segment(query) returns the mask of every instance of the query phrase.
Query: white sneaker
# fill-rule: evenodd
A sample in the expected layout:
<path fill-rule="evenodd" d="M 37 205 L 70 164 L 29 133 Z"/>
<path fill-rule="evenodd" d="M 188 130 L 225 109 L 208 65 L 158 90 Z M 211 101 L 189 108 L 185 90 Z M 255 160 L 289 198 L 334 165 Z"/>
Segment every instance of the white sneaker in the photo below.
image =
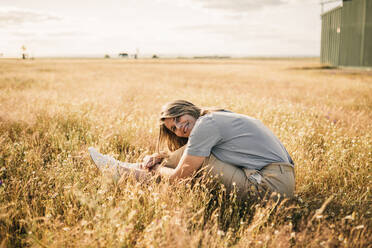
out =
<path fill-rule="evenodd" d="M 119 180 L 122 174 L 130 169 L 137 169 L 141 168 L 141 163 L 128 163 L 119 161 L 108 155 L 104 155 L 100 153 L 93 147 L 89 147 L 88 150 L 91 158 L 94 163 L 99 170 L 103 173 L 107 173 L 112 174 L 113 177 L 115 181 Z"/>
<path fill-rule="evenodd" d="M 95 148 L 89 146 L 88 150 L 91 158 L 98 169 L 103 173 L 108 172 L 112 174 L 115 180 L 117 180 L 120 178 L 119 167 L 120 161 L 117 160 L 108 155 L 104 155 L 98 152 Z"/>

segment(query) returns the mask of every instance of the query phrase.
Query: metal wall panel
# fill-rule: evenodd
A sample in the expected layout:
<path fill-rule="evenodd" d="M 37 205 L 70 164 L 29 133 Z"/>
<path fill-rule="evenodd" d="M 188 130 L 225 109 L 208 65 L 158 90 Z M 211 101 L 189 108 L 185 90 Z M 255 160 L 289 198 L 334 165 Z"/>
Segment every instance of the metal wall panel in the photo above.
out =
<path fill-rule="evenodd" d="M 350 1 L 344 1 L 343 6 L 332 10 L 322 15 L 321 51 L 321 62 L 339 66 L 337 65 L 348 66 L 372 66 L 372 0 L 354 0 Z"/>
<path fill-rule="evenodd" d="M 363 62 L 363 66 L 372 66 L 372 0 L 366 0 L 365 9 L 365 19 L 364 38 L 364 43 Z"/>
<path fill-rule="evenodd" d="M 356 0 L 352 1 L 343 3 L 342 11 L 341 24 L 342 35 L 340 46 L 340 65 L 351 66 L 362 66 L 363 48 L 364 42 L 363 38 L 364 28 L 364 20 L 365 6 L 366 0 Z"/>
<path fill-rule="evenodd" d="M 329 22 L 329 18 L 328 14 L 322 16 L 322 22 L 321 41 L 321 63 L 330 63 L 328 54 L 329 52 L 329 45 L 330 47 L 329 40 L 329 34 L 330 30 L 329 26 L 330 26 Z"/>
<path fill-rule="evenodd" d="M 332 60 L 334 64 L 338 65 L 339 63 L 339 53 L 340 49 L 341 33 L 341 19 L 342 9 L 341 8 L 335 9 L 332 19 L 333 24 L 332 29 L 332 41 L 334 45 L 333 44 L 332 55 Z"/>
<path fill-rule="evenodd" d="M 321 44 L 320 59 L 321 63 L 329 63 L 327 56 L 328 46 L 328 31 L 329 33 L 328 26 L 329 26 L 328 23 L 327 15 L 323 15 L 322 18 L 321 37 Z"/>
<path fill-rule="evenodd" d="M 339 63 L 340 36 L 341 24 L 341 6 L 328 12 L 322 15 L 322 22 L 321 45 L 321 63 L 328 63 L 334 65 L 338 65 Z"/>

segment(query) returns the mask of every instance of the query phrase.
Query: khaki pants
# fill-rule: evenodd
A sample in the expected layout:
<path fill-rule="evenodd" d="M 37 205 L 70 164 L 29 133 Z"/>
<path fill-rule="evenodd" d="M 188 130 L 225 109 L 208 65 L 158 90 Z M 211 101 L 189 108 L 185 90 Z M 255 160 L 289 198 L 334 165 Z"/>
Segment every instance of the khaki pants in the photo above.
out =
<path fill-rule="evenodd" d="M 295 178 L 293 166 L 291 164 L 283 163 L 273 163 L 266 166 L 259 171 L 257 170 L 251 170 L 226 163 L 219 160 L 211 154 L 203 163 L 202 168 L 212 175 L 218 177 L 221 182 L 226 188 L 227 192 L 231 192 L 235 188 L 235 189 L 239 195 L 244 195 L 248 193 L 255 193 L 262 197 L 269 192 L 277 192 L 288 197 L 292 197 L 295 189 Z M 165 163 L 165 166 L 174 168 L 178 165 L 186 146 L 184 146 L 172 153 Z"/>

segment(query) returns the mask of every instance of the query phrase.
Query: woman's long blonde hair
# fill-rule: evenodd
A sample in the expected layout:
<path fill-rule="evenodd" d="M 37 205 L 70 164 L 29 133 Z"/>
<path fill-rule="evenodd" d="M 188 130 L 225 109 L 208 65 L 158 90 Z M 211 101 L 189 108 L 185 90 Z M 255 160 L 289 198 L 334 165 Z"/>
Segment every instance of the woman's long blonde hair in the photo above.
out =
<path fill-rule="evenodd" d="M 188 142 L 188 138 L 183 137 L 179 137 L 167 128 L 164 123 L 164 120 L 168 118 L 175 118 L 187 114 L 193 116 L 197 120 L 199 117 L 212 112 L 218 111 L 222 111 L 224 109 L 210 108 L 200 108 L 196 106 L 192 103 L 185 100 L 175 100 L 177 101 L 170 102 L 164 105 L 162 108 L 160 119 L 160 128 L 157 148 L 159 152 L 159 147 L 164 144 L 166 144 L 169 150 L 172 152 L 183 146 Z"/>

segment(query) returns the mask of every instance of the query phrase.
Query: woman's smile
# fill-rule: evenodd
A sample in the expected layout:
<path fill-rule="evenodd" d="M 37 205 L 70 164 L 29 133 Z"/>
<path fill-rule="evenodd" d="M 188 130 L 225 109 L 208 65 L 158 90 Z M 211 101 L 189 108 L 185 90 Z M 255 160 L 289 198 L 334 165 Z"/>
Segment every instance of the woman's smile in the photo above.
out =
<path fill-rule="evenodd" d="M 189 122 L 188 122 L 184 125 L 183 132 L 186 133 L 187 131 L 189 126 Z"/>

